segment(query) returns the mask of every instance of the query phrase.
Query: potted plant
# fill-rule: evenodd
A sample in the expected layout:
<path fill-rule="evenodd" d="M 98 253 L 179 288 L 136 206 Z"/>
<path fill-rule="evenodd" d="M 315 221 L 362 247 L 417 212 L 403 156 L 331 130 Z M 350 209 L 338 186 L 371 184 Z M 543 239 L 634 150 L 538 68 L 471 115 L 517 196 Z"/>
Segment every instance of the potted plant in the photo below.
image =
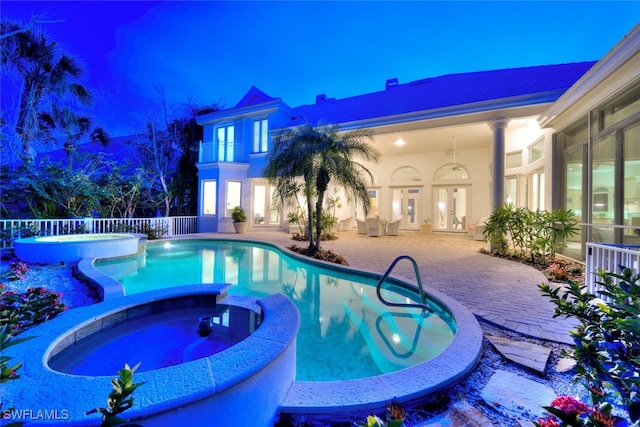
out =
<path fill-rule="evenodd" d="M 233 223 L 236 233 L 245 233 L 247 229 L 247 219 L 246 214 L 244 210 L 241 206 L 237 206 L 233 208 L 231 214 Z"/>
<path fill-rule="evenodd" d="M 431 218 L 426 218 L 421 226 L 422 232 L 426 234 L 430 234 L 432 231 L 432 229 Z"/>

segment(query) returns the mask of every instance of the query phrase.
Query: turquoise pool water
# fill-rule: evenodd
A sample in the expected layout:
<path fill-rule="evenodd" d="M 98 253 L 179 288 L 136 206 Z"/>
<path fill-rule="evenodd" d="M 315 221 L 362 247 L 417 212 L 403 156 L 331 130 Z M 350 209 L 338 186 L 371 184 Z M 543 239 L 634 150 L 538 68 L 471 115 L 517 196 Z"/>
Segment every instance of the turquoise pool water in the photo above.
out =
<path fill-rule="evenodd" d="M 96 268 L 121 282 L 129 294 L 182 285 L 206 283 L 232 283 L 229 295 L 247 295 L 259 297 L 281 292 L 294 302 L 301 314 L 302 321 L 297 338 L 297 381 L 329 381 L 365 378 L 395 371 L 426 361 L 440 354 L 453 339 L 456 327 L 448 311 L 439 305 L 430 303 L 433 313 L 415 308 L 388 307 L 379 302 L 376 293 L 376 279 L 368 276 L 326 268 L 297 260 L 269 245 L 226 240 L 184 240 L 148 244 L 145 254 L 124 259 L 96 262 Z M 383 292 L 385 299 L 396 302 L 420 301 L 418 295 L 397 284 L 385 284 Z"/>

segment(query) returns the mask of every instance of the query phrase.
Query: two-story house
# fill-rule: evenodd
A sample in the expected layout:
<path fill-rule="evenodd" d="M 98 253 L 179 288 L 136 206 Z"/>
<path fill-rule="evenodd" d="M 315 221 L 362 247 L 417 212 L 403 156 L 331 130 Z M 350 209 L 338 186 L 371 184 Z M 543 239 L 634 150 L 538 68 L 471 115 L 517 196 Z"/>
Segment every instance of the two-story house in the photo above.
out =
<path fill-rule="evenodd" d="M 533 209 L 571 208 L 585 228 L 567 250 L 579 256 L 582 241 L 597 239 L 622 242 L 637 237 L 633 226 L 640 226 L 640 32 L 637 26 L 600 61 L 530 67 L 446 75 L 405 83 L 390 78 L 380 91 L 342 99 L 318 95 L 314 104 L 292 107 L 254 87 L 233 107 L 197 117 L 205 132 L 198 165 L 200 186 L 199 209 L 199 231 L 233 232 L 230 215 L 232 207 L 242 205 L 248 213 L 250 229 L 283 229 L 287 214 L 272 204 L 273 189 L 262 176 L 274 131 L 307 123 L 316 126 L 336 124 L 343 130 L 370 128 L 375 132 L 375 147 L 382 152 L 381 163 L 367 165 L 375 177 L 369 188 L 372 209 L 367 215 L 401 220 L 400 230 L 418 230 L 427 219 L 435 232 L 463 233 L 506 201 Z M 335 211 L 338 219 L 364 217 L 362 210 L 337 190 L 331 195 L 343 201 Z"/>

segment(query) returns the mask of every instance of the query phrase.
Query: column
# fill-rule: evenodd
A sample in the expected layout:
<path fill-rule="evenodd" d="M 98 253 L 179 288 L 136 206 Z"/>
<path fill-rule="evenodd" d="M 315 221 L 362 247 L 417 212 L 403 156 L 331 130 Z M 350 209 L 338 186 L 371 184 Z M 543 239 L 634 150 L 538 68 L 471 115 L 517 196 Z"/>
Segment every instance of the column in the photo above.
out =
<path fill-rule="evenodd" d="M 492 184 L 492 197 L 491 201 L 494 210 L 501 207 L 504 202 L 504 197 L 505 149 L 505 130 L 510 120 L 505 118 L 500 118 L 487 123 L 493 132 L 493 139 Z"/>

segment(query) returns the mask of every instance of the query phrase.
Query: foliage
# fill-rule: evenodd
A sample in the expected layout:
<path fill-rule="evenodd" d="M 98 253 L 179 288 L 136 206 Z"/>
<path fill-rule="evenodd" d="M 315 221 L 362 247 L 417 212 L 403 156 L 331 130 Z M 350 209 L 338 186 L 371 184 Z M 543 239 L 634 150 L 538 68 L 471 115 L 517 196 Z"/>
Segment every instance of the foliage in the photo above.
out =
<path fill-rule="evenodd" d="M 245 210 L 240 206 L 237 206 L 232 209 L 231 215 L 233 222 L 246 222 L 247 218 Z"/>
<path fill-rule="evenodd" d="M 550 281 L 557 282 L 566 282 L 569 278 L 569 273 L 567 269 L 567 263 L 561 260 L 554 260 L 544 271 L 545 275 Z"/>
<path fill-rule="evenodd" d="M 587 292 L 585 286 L 575 282 L 570 283 L 561 295 L 561 288 L 553 288 L 548 284 L 538 285 L 544 296 L 548 297 L 556 305 L 555 316 L 574 317 L 581 323 L 571 333 L 575 344 L 573 352 L 564 354 L 577 360 L 577 378 L 584 380 L 596 408 L 587 417 L 589 423 L 575 425 L 612 425 L 607 423 L 597 424 L 595 418 L 600 417 L 599 411 L 606 415 L 611 412 L 607 403 L 619 404 L 627 411 L 632 422 L 640 422 L 640 293 L 639 276 L 630 269 L 622 267 L 620 273 L 598 271 L 599 296 L 610 300 L 606 302 L 597 296 Z"/>
<path fill-rule="evenodd" d="M 145 234 L 149 240 L 155 240 L 167 235 L 168 231 L 166 225 L 158 224 L 154 226 L 147 222 L 142 224 L 136 223 L 132 224 L 126 223 L 122 223 L 116 224 L 113 228 L 113 232 L 132 233 Z"/>
<path fill-rule="evenodd" d="M 28 271 L 30 269 L 26 263 L 19 261 L 15 261 L 9 264 L 9 271 L 5 274 L 5 278 L 11 281 L 16 280 L 22 280 Z"/>
<path fill-rule="evenodd" d="M 7 290 L 6 285 L 2 284 L 0 288 L 0 326 L 8 326 L 12 334 L 16 335 L 32 326 L 40 324 L 54 317 L 67 309 L 61 301 L 62 294 L 51 291 L 41 287 L 30 287 L 24 292 L 20 292 L 13 290 Z"/>
<path fill-rule="evenodd" d="M 22 366 L 22 363 L 18 363 L 12 366 L 9 365 L 9 362 L 12 358 L 3 353 L 10 347 L 34 338 L 33 336 L 14 339 L 11 329 L 8 325 L 4 325 L 0 330 L 0 384 L 20 378 L 18 371 Z"/>
<path fill-rule="evenodd" d="M 117 416 L 133 406 L 134 402 L 132 394 L 136 389 L 146 383 L 133 383 L 133 374 L 141 364 L 139 363 L 132 368 L 127 364 L 118 373 L 119 378 L 113 378 L 111 382 L 113 389 L 107 397 L 107 408 L 95 408 L 85 413 L 88 415 L 95 413 L 102 413 L 102 427 L 109 427 L 127 422 Z"/>
<path fill-rule="evenodd" d="M 327 250 L 321 249 L 319 251 L 311 250 L 308 248 L 303 248 L 299 247 L 294 244 L 288 248 L 295 252 L 303 255 L 312 257 L 320 260 L 343 265 L 349 265 L 345 259 L 342 255 L 337 254 L 331 249 Z"/>
<path fill-rule="evenodd" d="M 52 40 L 40 27 L 33 26 L 24 31 L 24 25 L 4 18 L 0 24 L 0 47 L 2 52 L 0 63 L 3 67 L 3 72 L 12 72 L 21 83 L 19 106 L 15 120 L 15 132 L 22 144 L 22 154 L 25 160 L 34 159 L 33 146 L 45 127 L 41 119 L 44 114 L 57 115 L 52 111 L 56 108 L 60 110 L 67 106 L 86 106 L 91 104 L 91 94 L 79 81 L 83 71 L 78 60 L 63 49 L 61 45 Z"/>
<path fill-rule="evenodd" d="M 565 240 L 578 232 L 577 222 L 573 218 L 573 211 L 557 209 L 550 212 L 542 210 L 532 211 L 524 207 L 516 207 L 512 204 L 505 204 L 504 206 L 495 210 L 486 222 L 485 228 L 483 232 L 484 236 L 491 244 L 494 251 L 500 255 L 512 253 L 521 258 L 528 258 L 532 264 L 547 264 L 553 260 L 558 250 L 566 246 Z"/>
<path fill-rule="evenodd" d="M 13 346 L 29 340 L 36 337 L 25 337 L 17 339 L 13 338 L 10 328 L 6 325 L 0 329 L 0 384 L 10 381 L 16 380 L 20 378 L 18 371 L 22 367 L 22 363 L 18 363 L 12 366 L 8 363 L 12 358 L 3 353 L 9 348 Z M 0 402 L 0 409 L 2 414 L 10 414 L 15 408 L 11 407 L 3 410 L 3 402 Z M 14 422 L 12 423 L 6 424 L 6 427 L 14 427 L 21 426 L 25 423 L 19 422 Z"/>
<path fill-rule="evenodd" d="M 287 129 L 274 136 L 269 161 L 262 174 L 276 187 L 276 193 L 282 201 L 295 197 L 301 192 L 306 200 L 308 226 L 306 230 L 313 230 L 313 211 L 317 212 L 315 219 L 315 233 L 308 233 L 310 251 L 319 251 L 322 232 L 323 205 L 325 195 L 331 183 L 347 190 L 355 200 L 361 202 L 366 213 L 369 208 L 367 186 L 372 177 L 370 171 L 355 159 L 377 162 L 380 156 L 379 152 L 367 143 L 373 141 L 373 132 L 368 129 L 359 129 L 341 133 L 338 126 L 315 128 L 308 124 L 292 129 Z"/>
<path fill-rule="evenodd" d="M 391 401 L 386 408 L 386 421 L 375 415 L 371 415 L 367 416 L 366 424 L 355 424 L 360 427 L 402 427 L 406 416 L 406 410 L 403 405 L 395 401 Z"/>
<path fill-rule="evenodd" d="M 611 414 L 613 408 L 611 404 L 607 402 L 599 404 L 595 404 L 591 407 L 576 399 L 570 396 L 559 396 L 552 401 L 550 405 L 544 407 L 551 415 L 534 422 L 534 425 L 538 427 L 624 427 L 629 426 L 627 422 L 621 418 Z"/>

